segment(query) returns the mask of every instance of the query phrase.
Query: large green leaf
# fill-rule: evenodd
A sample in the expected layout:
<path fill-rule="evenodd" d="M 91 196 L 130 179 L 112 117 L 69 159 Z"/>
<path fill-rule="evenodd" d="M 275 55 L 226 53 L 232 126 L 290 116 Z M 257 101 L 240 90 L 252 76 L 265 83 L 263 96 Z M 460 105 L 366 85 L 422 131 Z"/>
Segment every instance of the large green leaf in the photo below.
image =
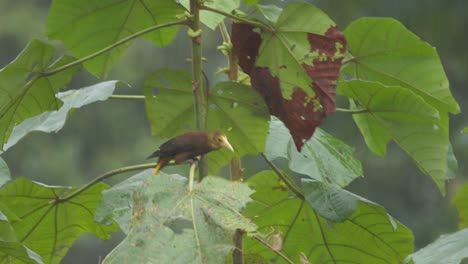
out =
<path fill-rule="evenodd" d="M 203 5 L 228 13 L 238 8 L 240 4 L 240 0 L 215 0 L 213 1 L 203 1 Z M 220 22 L 221 23 L 224 20 L 225 16 L 214 13 L 214 12 L 202 10 L 200 13 L 200 19 L 202 23 L 214 31 Z M 190 10 L 190 0 L 178 0 L 187 10 Z"/>
<path fill-rule="evenodd" d="M 44 75 L 42 73 L 72 61 L 71 57 L 63 57 L 55 62 L 52 61 L 54 52 L 54 48 L 50 45 L 38 40 L 32 40 L 15 60 L 0 70 L 0 146 L 4 145 L 14 127 L 26 119 L 48 110 L 56 109 L 62 104 L 54 95 L 69 82 L 72 77 L 80 68 L 80 66 L 76 66 L 56 74 L 50 76 Z"/>
<path fill-rule="evenodd" d="M 80 235 L 87 233 L 92 233 L 102 239 L 110 239 L 109 232 L 115 231 L 117 227 L 115 224 L 107 225 L 103 225 L 99 224 L 94 221 L 94 213 L 101 198 L 101 192 L 109 187 L 102 183 L 97 184 L 74 197 L 68 200 L 59 201 L 58 198 L 75 190 L 66 187 L 48 186 L 30 181 L 26 179 L 20 178 L 6 185 L 0 189 L 0 201 L 4 203 L 19 219 L 15 221 L 11 221 L 11 225 L 15 231 L 18 241 L 40 255 L 43 259 L 45 263 L 59 263 L 73 243 Z"/>
<path fill-rule="evenodd" d="M 439 117 L 438 111 L 410 90 L 396 86 L 388 87 L 378 83 L 359 80 L 340 82 L 338 92 L 344 94 L 360 103 L 354 109 L 363 111 L 352 116 L 363 135 L 367 145 L 374 152 L 380 155 L 385 155 L 388 141 L 392 139 L 414 159 L 419 168 L 433 179 L 441 191 L 445 192 L 445 181 L 447 177 L 447 159 L 449 151 L 449 145 L 447 128 L 448 120 Z"/>
<path fill-rule="evenodd" d="M 210 163 L 210 172 L 214 175 L 222 165 L 226 165 L 234 155 L 242 156 L 248 154 L 256 154 L 263 151 L 268 130 L 268 111 L 263 101 L 255 91 L 244 85 L 234 82 L 221 82 L 209 91 L 207 104 L 209 108 L 208 125 L 208 130 L 220 130 L 225 132 L 236 152 L 232 153 L 225 149 L 208 154 L 208 159 Z M 151 124 L 152 134 L 165 138 L 170 138 L 189 129 L 194 129 L 194 111 L 191 78 L 189 72 L 163 69 L 154 73 L 145 81 L 146 111 Z"/>
<path fill-rule="evenodd" d="M 286 158 L 289 162 L 290 169 L 296 172 L 306 175 L 311 178 L 323 182 L 329 182 L 343 188 L 356 178 L 363 175 L 361 164 L 359 160 L 355 159 L 353 155 L 354 149 L 320 129 L 316 130 L 312 138 L 305 143 L 301 151 L 297 151 L 292 138 L 288 130 L 281 121 L 273 116 L 270 124 L 270 128 L 265 151 L 266 156 L 271 160 L 278 158 Z"/>
<path fill-rule="evenodd" d="M 341 223 L 329 221 L 321 217 L 303 201 L 297 198 L 290 197 L 287 190 L 272 172 L 265 171 L 249 179 L 249 186 L 256 191 L 252 196 L 253 202 L 249 203 L 244 214 L 254 220 L 263 236 L 263 240 L 278 249 L 294 263 L 373 263 L 377 264 L 400 263 L 407 255 L 413 251 L 413 238 L 411 231 L 389 216 L 382 207 L 368 203 L 358 202 L 354 213 Z M 244 246 L 247 264 L 252 259 L 262 258 L 268 261 L 264 263 L 286 263 L 283 259 L 260 243 L 246 236 Z"/>
<path fill-rule="evenodd" d="M 408 257 L 408 261 L 413 260 L 415 264 L 457 264 L 468 257 L 468 229 L 465 229 L 449 235 L 444 235 L 434 242 L 423 248 L 414 253 Z"/>
<path fill-rule="evenodd" d="M 32 131 L 40 131 L 48 133 L 52 132 L 56 132 L 63 127 L 69 115 L 70 110 L 82 107 L 97 101 L 103 101 L 109 98 L 113 93 L 118 81 L 107 81 L 87 87 L 75 90 L 68 91 L 56 94 L 56 97 L 62 101 L 63 103 L 59 110 L 46 112 L 28 119 L 23 122 L 14 128 L 7 142 L 2 149 L 6 150 L 14 145 L 22 138 Z"/>
<path fill-rule="evenodd" d="M 118 189 L 108 191 L 106 197 L 113 199 L 114 195 L 108 195 L 112 192 L 120 193 L 127 197 L 129 191 L 133 191 L 133 204 L 125 206 L 127 210 L 132 212 L 127 236 L 124 241 L 107 256 L 103 263 L 126 263 L 130 260 L 134 263 L 223 263 L 233 248 L 232 236 L 237 228 L 250 232 L 255 231 L 256 227 L 251 221 L 242 216 L 239 212 L 250 200 L 249 196 L 252 192 L 245 183 L 233 182 L 216 177 L 206 177 L 200 184 L 196 184 L 192 191 L 188 190 L 186 178 L 176 175 L 168 175 L 162 172 L 153 178 L 150 169 L 137 177 L 138 182 L 144 176 L 144 188 L 138 188 L 130 181 L 126 181 L 125 185 L 120 185 Z M 119 210 L 121 215 L 123 208 L 114 208 Z M 119 203 L 120 199 L 115 200 Z"/>
<path fill-rule="evenodd" d="M 461 188 L 461 189 L 456 196 L 452 201 L 453 204 L 455 204 L 458 210 L 459 222 L 459 227 L 462 228 L 467 228 L 468 226 L 468 183 Z"/>
<path fill-rule="evenodd" d="M 11 176 L 10 177 L 10 172 L 8 166 L 5 161 L 1 158 L 0 159 L 0 187 L 10 180 Z"/>
<path fill-rule="evenodd" d="M 82 1 L 68 0 L 52 1 L 49 13 L 47 27 L 49 37 L 63 41 L 68 49 L 76 56 L 81 58 L 110 45 L 132 34 L 152 26 L 177 21 L 177 15 L 183 13 L 183 8 L 173 0 L 101 0 L 97 1 L 91 0 Z M 120 54 L 128 47 L 128 43 L 83 64 L 92 74 L 99 75 L 108 71 L 117 60 Z M 168 45 L 176 35 L 178 27 L 174 26 L 165 28 L 146 34 L 145 38 L 160 46 Z"/>
<path fill-rule="evenodd" d="M 0 263 L 10 264 L 11 263 L 24 263 L 28 264 L 43 263 L 42 259 L 34 252 L 28 249 L 21 244 L 16 237 L 15 233 L 13 229 L 8 221 L 9 219 L 0 210 Z"/>
<path fill-rule="evenodd" d="M 434 48 L 404 27 L 401 23 L 396 20 L 388 18 L 362 18 L 350 24 L 344 32 L 347 40 L 348 48 L 354 56 L 344 71 L 360 79 L 375 81 L 388 85 L 400 86 L 409 89 L 426 100 L 430 104 L 442 112 L 459 113 L 460 109 L 457 103 L 452 96 L 449 89 L 449 83 L 435 48 Z"/>

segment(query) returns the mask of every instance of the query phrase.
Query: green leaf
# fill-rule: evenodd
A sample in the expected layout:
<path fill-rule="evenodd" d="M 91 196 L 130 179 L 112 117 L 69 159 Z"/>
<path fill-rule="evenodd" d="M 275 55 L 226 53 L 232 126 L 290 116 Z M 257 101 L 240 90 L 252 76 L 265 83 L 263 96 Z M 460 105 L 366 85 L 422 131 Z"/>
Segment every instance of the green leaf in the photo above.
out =
<path fill-rule="evenodd" d="M 399 21 L 389 18 L 362 18 L 350 24 L 344 32 L 347 40 L 348 48 L 354 56 L 345 72 L 355 76 L 356 78 L 380 82 L 386 85 L 399 86 L 409 89 L 441 112 L 451 112 L 455 114 L 460 112 L 459 106 L 450 93 L 448 81 L 436 50 L 407 29 Z"/>
<path fill-rule="evenodd" d="M 156 1 L 150 0 L 110 0 L 88 1 L 62 0 L 52 2 L 47 22 L 47 30 L 49 38 L 62 40 L 67 48 L 77 57 L 82 58 L 106 47 L 128 36 L 152 26 L 177 21 L 177 15 L 184 12 L 183 8 L 173 0 L 160 0 Z M 99 75 L 109 70 L 130 44 L 117 46 L 113 50 L 83 64 L 92 74 Z M 170 44 L 176 35 L 179 27 L 173 26 L 149 32 L 144 37 L 161 47 Z"/>
<path fill-rule="evenodd" d="M 270 128 L 265 151 L 266 156 L 271 160 L 281 157 L 288 159 L 290 169 L 296 172 L 306 175 L 311 178 L 323 182 L 330 182 L 336 186 L 343 187 L 347 185 L 356 178 L 363 175 L 361 164 L 353 155 L 354 149 L 320 129 L 316 130 L 312 138 L 305 143 L 301 151 L 297 151 L 292 138 L 288 130 L 281 121 L 272 116 L 270 123 Z"/>
<path fill-rule="evenodd" d="M 445 181 L 447 177 L 447 159 L 449 151 L 448 130 L 448 121 L 445 117 L 441 120 L 437 111 L 420 97 L 410 90 L 396 86 L 388 87 L 378 83 L 359 80 L 339 82 L 339 92 L 359 102 L 359 106 L 354 107 L 362 113 L 353 114 L 353 118 L 363 135 L 367 145 L 375 154 L 385 155 L 388 141 L 392 139 L 413 158 L 420 169 L 434 180 L 441 192 L 445 193 Z"/>
<path fill-rule="evenodd" d="M 21 139 L 29 133 L 33 131 L 40 131 L 48 133 L 59 131 L 64 125 L 69 115 L 70 110 L 79 108 L 97 101 L 103 101 L 108 99 L 112 95 L 118 81 L 109 81 L 103 82 L 87 87 L 75 90 L 71 90 L 57 94 L 56 97 L 62 101 L 63 103 L 59 110 L 46 112 L 28 119 L 15 127 L 3 149 L 6 150 L 13 146 Z"/>
<path fill-rule="evenodd" d="M 468 183 L 464 185 L 463 186 L 456 196 L 452 201 L 453 204 L 455 204 L 458 210 L 459 222 L 459 227 L 462 228 L 467 228 L 468 226 Z"/>
<path fill-rule="evenodd" d="M 346 190 L 337 188 L 336 186 L 323 182 L 301 178 L 301 183 L 305 199 L 316 212 L 325 218 L 334 221 L 341 222 L 345 220 L 355 211 L 357 202 L 360 201 L 368 203 L 372 203 L 371 202 Z"/>
<path fill-rule="evenodd" d="M 11 179 L 10 172 L 8 166 L 5 161 L 1 158 L 0 159 L 0 187 L 2 186 Z"/>
<path fill-rule="evenodd" d="M 248 154 L 256 154 L 263 151 L 268 130 L 268 111 L 262 99 L 255 91 L 244 85 L 233 82 L 221 82 L 209 91 L 207 104 L 209 108 L 208 125 L 208 130 L 220 130 L 226 133 L 228 139 L 236 151 L 235 153 L 225 150 L 216 151 L 208 154 L 210 174 L 215 174 L 221 166 L 226 165 L 234 155 L 242 156 Z M 194 111 L 191 78 L 190 74 L 186 71 L 162 69 L 157 71 L 145 80 L 146 109 L 153 134 L 164 138 L 170 138 L 195 127 L 194 122 Z"/>
<path fill-rule="evenodd" d="M 117 227 L 115 224 L 111 225 L 100 225 L 94 221 L 94 213 L 101 198 L 101 192 L 109 187 L 105 184 L 99 183 L 88 189 L 76 196 L 68 200 L 59 201 L 58 197 L 76 190 L 64 187 L 48 186 L 30 181 L 26 179 L 20 178 L 0 188 L 0 199 L 21 220 L 10 222 L 13 228 L 19 241 L 32 250 L 42 256 L 45 263 L 59 263 L 76 239 L 83 234 L 88 233 L 94 234 L 102 239 L 110 239 L 109 233 L 115 231 Z"/>
<path fill-rule="evenodd" d="M 463 129 L 463 133 L 468 133 L 468 127 L 466 127 Z"/>
<path fill-rule="evenodd" d="M 203 4 L 208 7 L 228 13 L 231 13 L 231 11 L 238 8 L 240 4 L 240 0 L 217 0 L 213 1 L 204 1 Z M 221 15 L 208 11 L 202 10 L 200 13 L 200 21 L 205 25 L 212 30 L 215 30 L 219 23 L 220 23 L 224 20 L 225 16 Z M 190 0 L 178 0 L 187 10 L 190 10 Z"/>
<path fill-rule="evenodd" d="M 133 205 L 128 201 L 132 201 L 132 197 L 135 191 L 139 190 L 146 186 L 145 182 L 148 177 L 148 171 L 144 171 L 137 174 L 118 184 L 114 185 L 111 189 L 105 190 L 102 193 L 103 197 L 99 205 L 95 215 L 95 220 L 100 223 L 105 224 L 110 223 L 114 221 L 117 222 L 121 230 L 126 234 L 128 234 L 130 229 L 130 218 L 131 220 Z"/>
<path fill-rule="evenodd" d="M 40 114 L 45 111 L 60 108 L 61 102 L 54 96 L 60 89 L 67 85 L 71 78 L 80 68 L 80 66 L 76 66 L 53 75 L 49 76 L 43 75 L 42 73 L 68 63 L 74 60 L 70 57 L 61 57 L 57 62 L 52 62 L 54 50 L 52 46 L 38 40 L 32 40 L 18 56 L 15 60 L 2 69 L 0 71 L 0 146 L 4 145 L 14 127 L 26 119 L 33 116 Z"/>
<path fill-rule="evenodd" d="M 131 191 L 133 195 L 133 204 L 126 207 L 130 212 L 133 208 L 128 234 L 124 241 L 107 256 L 103 263 L 124 263 L 130 260 L 135 263 L 223 263 L 233 248 L 232 241 L 232 236 L 237 228 L 250 232 L 255 231 L 256 226 L 238 212 L 250 201 L 249 195 L 253 192 L 244 183 L 232 182 L 216 177 L 205 177 L 203 181 L 195 186 L 193 191 L 189 192 L 186 179 L 178 175 L 168 175 L 160 172 L 157 177 L 152 177 L 151 170 L 147 170 L 137 178 L 138 182 L 144 176 L 144 188 L 135 189 L 135 185 L 130 181 L 126 182 L 127 191 L 122 184 L 115 191 L 111 189 L 108 193 L 113 192 L 121 193 L 125 196 Z M 119 198 L 116 202 L 120 202 Z"/>
<path fill-rule="evenodd" d="M 442 236 L 434 242 L 423 248 L 414 253 L 408 257 L 408 261 L 413 260 L 415 264 L 438 264 L 442 263 L 447 264 L 456 264 L 461 263 L 462 259 L 468 258 L 468 229 L 464 229 L 449 235 L 444 235 Z"/>
<path fill-rule="evenodd" d="M 0 263 L 26 263 L 28 264 L 43 263 L 41 257 L 34 252 L 25 247 L 19 242 L 11 225 L 8 221 L 9 219 L 0 210 Z"/>
<path fill-rule="evenodd" d="M 283 97 L 289 100 L 291 99 L 294 89 L 300 88 L 312 98 L 316 95 L 312 89 L 313 85 L 312 80 L 307 71 L 306 67 L 313 67 L 315 59 L 327 60 L 328 58 L 324 51 L 314 50 L 308 38 L 308 34 L 316 34 L 320 36 L 325 36 L 328 30 L 336 25 L 323 11 L 307 3 L 291 3 L 283 10 L 276 23 L 272 32 L 262 32 L 262 42 L 256 62 L 256 66 L 269 68 L 273 77 L 278 77 L 280 84 Z M 336 57 L 332 60 L 342 58 L 343 54 L 336 52 Z M 335 45 L 341 45 L 338 41 Z"/>
<path fill-rule="evenodd" d="M 294 263 L 308 263 L 300 261 L 307 258 L 310 263 L 399 263 L 413 250 L 413 238 L 411 231 L 389 216 L 382 207 L 368 203 L 358 202 L 354 213 L 341 223 L 329 221 L 321 217 L 302 200 L 290 197 L 289 192 L 272 172 L 266 171 L 258 174 L 249 179 L 249 186 L 256 191 L 252 196 L 253 202 L 249 203 L 243 214 L 252 218 L 259 228 L 258 232 L 262 233 L 263 240 L 279 249 L 283 253 Z M 265 248 L 265 246 L 252 239 L 245 237 L 244 249 L 246 256 L 246 263 L 250 259 L 262 258 L 268 260 L 268 263 L 286 263 L 274 252 Z"/>
<path fill-rule="evenodd" d="M 268 4 L 262 5 L 260 4 L 256 6 L 259 11 L 270 21 L 274 23 L 277 21 L 283 9 L 273 4 Z"/>

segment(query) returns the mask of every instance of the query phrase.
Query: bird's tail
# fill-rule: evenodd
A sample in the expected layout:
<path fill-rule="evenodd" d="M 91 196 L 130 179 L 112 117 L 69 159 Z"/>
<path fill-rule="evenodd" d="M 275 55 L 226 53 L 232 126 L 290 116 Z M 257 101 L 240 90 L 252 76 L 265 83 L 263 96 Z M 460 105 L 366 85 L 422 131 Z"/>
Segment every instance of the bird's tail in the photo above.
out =
<path fill-rule="evenodd" d="M 158 150 L 156 151 L 147 157 L 146 159 L 150 159 L 153 158 L 161 156 L 160 155 L 160 151 Z"/>

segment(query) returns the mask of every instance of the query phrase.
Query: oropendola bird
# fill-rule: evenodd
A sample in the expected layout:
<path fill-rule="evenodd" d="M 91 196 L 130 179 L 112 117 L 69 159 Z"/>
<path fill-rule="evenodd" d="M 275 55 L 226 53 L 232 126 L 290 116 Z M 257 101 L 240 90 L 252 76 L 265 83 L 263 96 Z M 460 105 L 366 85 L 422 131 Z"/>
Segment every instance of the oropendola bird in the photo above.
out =
<path fill-rule="evenodd" d="M 152 154 L 148 158 L 160 157 L 152 175 L 157 175 L 160 169 L 167 165 L 169 161 L 174 160 L 177 165 L 188 160 L 194 160 L 199 156 L 214 150 L 217 150 L 223 147 L 228 149 L 234 151 L 233 147 L 229 143 L 225 134 L 219 131 L 191 131 L 177 136 L 165 142 Z"/>

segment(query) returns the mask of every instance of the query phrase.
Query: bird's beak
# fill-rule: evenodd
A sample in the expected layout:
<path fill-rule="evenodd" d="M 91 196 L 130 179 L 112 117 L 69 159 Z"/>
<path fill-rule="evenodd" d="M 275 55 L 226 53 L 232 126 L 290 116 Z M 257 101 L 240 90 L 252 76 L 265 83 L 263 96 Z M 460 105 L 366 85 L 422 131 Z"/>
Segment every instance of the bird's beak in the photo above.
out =
<path fill-rule="evenodd" d="M 228 141 L 226 137 L 222 137 L 222 141 L 223 141 L 221 145 L 221 146 L 226 148 L 232 151 L 233 153 L 234 151 L 234 150 L 230 143 Z"/>

